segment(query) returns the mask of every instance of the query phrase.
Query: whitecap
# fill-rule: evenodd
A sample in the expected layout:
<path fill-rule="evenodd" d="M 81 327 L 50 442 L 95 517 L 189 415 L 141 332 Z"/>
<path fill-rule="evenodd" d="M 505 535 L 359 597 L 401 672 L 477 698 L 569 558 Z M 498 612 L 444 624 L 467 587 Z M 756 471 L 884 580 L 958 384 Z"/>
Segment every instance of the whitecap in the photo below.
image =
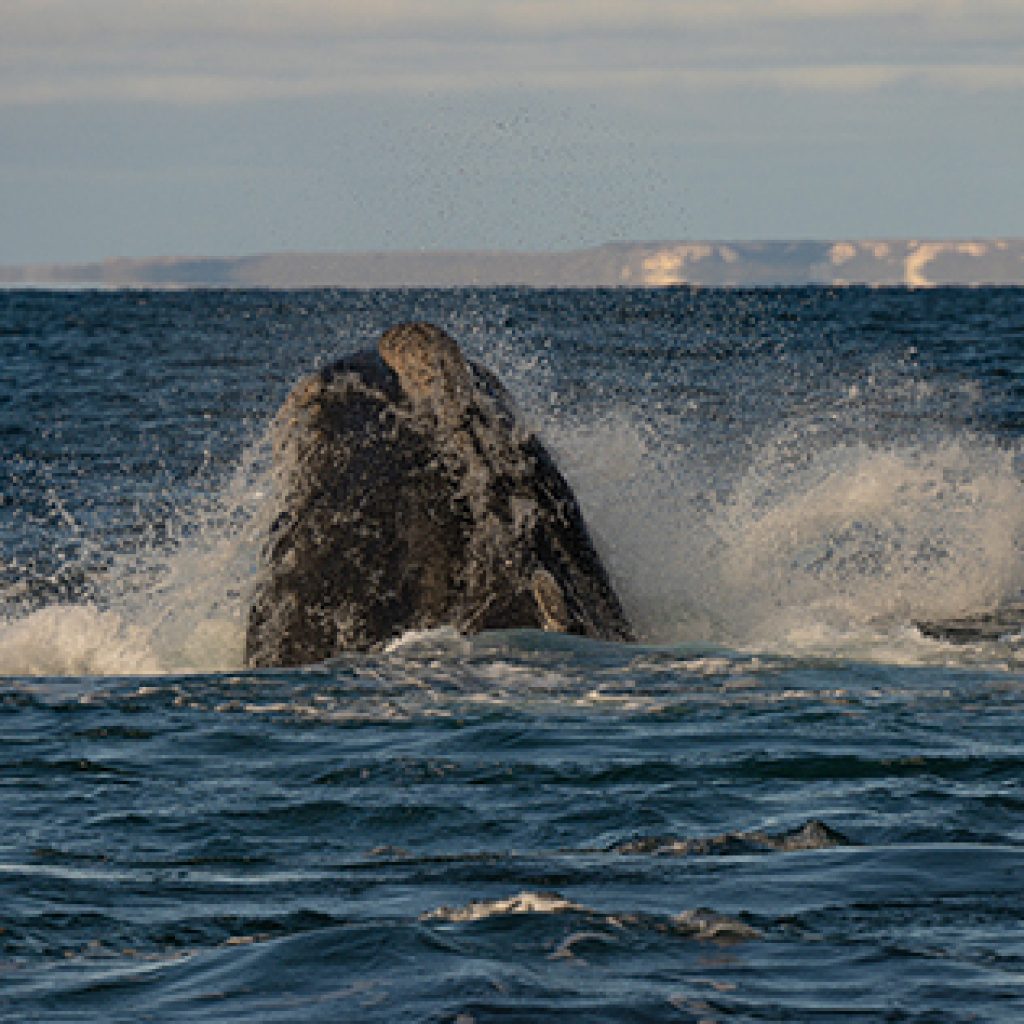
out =
<path fill-rule="evenodd" d="M 650 913 L 601 912 L 569 900 L 556 893 L 525 890 L 506 899 L 473 900 L 462 906 L 443 906 L 420 915 L 423 922 L 470 923 L 501 916 L 574 914 L 584 916 L 593 925 L 604 926 L 619 930 L 637 929 L 717 941 L 741 941 L 760 937 L 761 932 L 737 918 L 706 908 L 689 909 L 668 917 Z M 581 931 L 569 935 L 555 951 L 555 958 L 571 958 L 573 945 L 588 938 L 611 939 L 609 932 Z"/>
<path fill-rule="evenodd" d="M 473 900 L 461 907 L 442 906 L 420 916 L 422 921 L 442 921 L 454 923 L 477 921 L 497 916 L 516 914 L 555 914 L 575 911 L 584 912 L 586 908 L 563 898 L 555 893 L 536 892 L 524 890 L 516 895 L 504 899 L 486 900 Z"/>

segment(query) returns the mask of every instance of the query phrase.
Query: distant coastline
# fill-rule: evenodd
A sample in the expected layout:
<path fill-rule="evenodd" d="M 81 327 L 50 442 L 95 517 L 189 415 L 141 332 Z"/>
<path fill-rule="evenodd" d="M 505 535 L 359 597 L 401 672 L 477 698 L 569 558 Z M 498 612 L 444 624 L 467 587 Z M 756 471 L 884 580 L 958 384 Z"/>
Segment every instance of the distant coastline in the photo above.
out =
<path fill-rule="evenodd" d="M 536 287 L 652 287 L 682 285 L 721 287 L 848 285 L 929 287 L 943 285 L 1024 285 L 1024 238 L 939 240 L 723 241 L 616 242 L 579 250 L 554 252 L 454 251 L 284 252 L 228 258 L 174 257 L 105 260 L 97 262 L 0 265 L 0 287 L 275 288 L 332 287 L 370 288 L 531 286 Z"/>

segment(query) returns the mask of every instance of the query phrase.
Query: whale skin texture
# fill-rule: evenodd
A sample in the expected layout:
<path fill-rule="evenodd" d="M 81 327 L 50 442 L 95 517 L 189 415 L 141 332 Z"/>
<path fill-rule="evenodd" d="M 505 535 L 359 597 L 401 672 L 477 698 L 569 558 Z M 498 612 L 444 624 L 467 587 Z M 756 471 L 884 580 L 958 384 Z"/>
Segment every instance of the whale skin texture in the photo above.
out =
<path fill-rule="evenodd" d="M 378 650 L 407 631 L 449 626 L 467 634 L 500 629 L 533 628 L 617 641 L 633 640 L 633 632 L 592 541 L 574 494 L 541 441 L 523 425 L 504 386 L 493 373 L 464 357 L 454 339 L 433 324 L 409 323 L 389 329 L 374 350 L 351 355 L 296 383 L 273 421 L 274 512 L 248 611 L 244 659 L 250 668 L 314 664 L 347 652 Z"/>

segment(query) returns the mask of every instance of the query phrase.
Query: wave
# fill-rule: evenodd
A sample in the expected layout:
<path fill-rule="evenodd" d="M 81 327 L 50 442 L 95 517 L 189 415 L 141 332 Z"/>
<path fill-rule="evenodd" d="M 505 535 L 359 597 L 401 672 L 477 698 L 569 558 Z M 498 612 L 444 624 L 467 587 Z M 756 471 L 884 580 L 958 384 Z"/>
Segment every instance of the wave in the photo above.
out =
<path fill-rule="evenodd" d="M 462 923 L 479 921 L 494 917 L 517 914 L 558 914 L 568 912 L 586 912 L 586 907 L 565 899 L 556 893 L 524 891 L 508 898 L 488 900 L 473 900 L 461 907 L 442 906 L 421 915 L 422 921 L 439 921 L 449 923 Z"/>
<path fill-rule="evenodd" d="M 556 915 L 571 914 L 583 917 L 589 925 L 605 925 L 620 932 L 629 929 L 646 929 L 688 937 L 723 942 L 732 942 L 760 938 L 761 932 L 737 918 L 725 915 L 706 908 L 688 909 L 674 916 L 639 913 L 608 913 L 595 910 L 566 899 L 557 893 L 525 890 L 511 897 L 487 900 L 473 900 L 462 906 L 442 906 L 421 915 L 420 921 L 453 924 L 474 923 L 491 919 L 520 915 Z M 551 955 L 551 959 L 563 959 L 572 955 L 572 946 L 585 939 L 613 940 L 614 932 L 576 932 L 565 939 Z"/>
<path fill-rule="evenodd" d="M 725 855 L 773 851 L 779 852 L 807 851 L 852 845 L 851 840 L 822 821 L 813 818 L 800 827 L 781 833 L 771 833 L 760 830 L 745 832 L 732 832 L 707 837 L 691 838 L 656 836 L 646 836 L 616 844 L 611 850 L 622 854 L 697 855 L 717 854 Z"/>

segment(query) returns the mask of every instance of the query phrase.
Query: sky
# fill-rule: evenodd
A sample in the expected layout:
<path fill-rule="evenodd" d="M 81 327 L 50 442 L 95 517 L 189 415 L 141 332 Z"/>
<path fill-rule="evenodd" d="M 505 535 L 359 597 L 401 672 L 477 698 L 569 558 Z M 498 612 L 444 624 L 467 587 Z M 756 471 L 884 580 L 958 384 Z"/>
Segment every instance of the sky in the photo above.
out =
<path fill-rule="evenodd" d="M 227 256 L 269 251 L 397 249 L 574 249 L 616 240 L 1024 237 L 1024 0 L 0 0 L 0 264 L 171 255 Z"/>

